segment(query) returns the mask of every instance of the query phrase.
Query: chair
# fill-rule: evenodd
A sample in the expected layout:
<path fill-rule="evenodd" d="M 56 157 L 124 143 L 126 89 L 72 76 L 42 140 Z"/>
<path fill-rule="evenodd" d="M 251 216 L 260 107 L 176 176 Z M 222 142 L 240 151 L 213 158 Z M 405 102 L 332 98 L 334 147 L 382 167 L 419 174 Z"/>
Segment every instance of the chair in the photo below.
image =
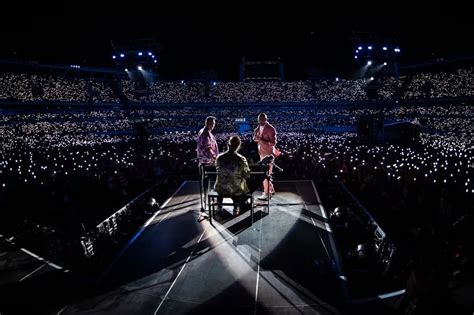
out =
<path fill-rule="evenodd" d="M 218 197 L 227 198 L 231 198 L 236 196 L 226 195 L 220 195 L 213 189 L 209 192 L 208 196 L 209 216 L 210 223 L 212 224 L 212 220 L 214 217 L 215 213 L 215 209 L 218 204 Z M 254 203 L 253 192 L 249 192 L 241 196 L 246 198 L 245 199 L 245 203 L 246 202 L 250 199 L 251 213 L 251 221 L 253 226 Z M 233 205 L 233 203 L 224 203 L 223 201 L 222 205 Z"/>

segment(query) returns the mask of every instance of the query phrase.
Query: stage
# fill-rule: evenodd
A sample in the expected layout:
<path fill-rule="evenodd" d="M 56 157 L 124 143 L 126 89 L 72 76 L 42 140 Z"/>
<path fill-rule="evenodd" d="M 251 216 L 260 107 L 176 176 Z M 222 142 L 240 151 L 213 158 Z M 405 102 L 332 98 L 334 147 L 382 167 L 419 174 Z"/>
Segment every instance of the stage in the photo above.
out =
<path fill-rule="evenodd" d="M 254 224 L 251 225 L 250 210 L 238 216 L 217 216 L 212 225 L 199 214 L 200 203 L 198 182 L 187 181 L 173 195 L 134 237 L 105 272 L 101 281 L 101 294 L 66 306 L 60 314 L 72 314 L 85 312 L 119 314 L 180 314 L 184 313 L 205 314 L 229 313 L 248 314 L 264 314 L 299 313 L 328 314 L 339 313 L 337 306 L 343 303 L 343 291 L 338 268 L 338 259 L 333 237 L 314 185 L 312 181 L 275 181 L 276 196 L 272 198 L 269 215 L 262 206 L 255 209 Z M 326 269 L 323 265 L 334 267 Z"/>

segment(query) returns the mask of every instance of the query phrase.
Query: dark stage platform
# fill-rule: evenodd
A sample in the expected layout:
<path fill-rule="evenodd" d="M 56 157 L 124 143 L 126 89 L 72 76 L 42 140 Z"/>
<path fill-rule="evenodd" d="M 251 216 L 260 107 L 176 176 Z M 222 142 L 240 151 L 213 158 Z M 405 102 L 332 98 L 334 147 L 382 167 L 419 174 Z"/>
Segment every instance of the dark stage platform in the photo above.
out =
<path fill-rule="evenodd" d="M 229 215 L 217 216 L 212 225 L 199 215 L 200 203 L 198 182 L 185 182 L 125 248 L 102 277 L 101 285 L 104 293 L 67 306 L 62 310 L 61 314 L 91 313 L 130 314 L 226 314 L 230 313 L 247 314 L 291 314 L 296 313 L 329 314 L 338 313 L 337 307 L 344 299 L 337 263 L 337 253 L 329 225 L 314 184 L 310 181 L 275 181 L 276 196 L 272 199 L 269 215 L 262 206 L 255 209 L 254 224 L 251 225 L 250 210 L 236 217 Z M 330 264 L 334 261 L 333 268 L 322 268 L 323 262 Z"/>

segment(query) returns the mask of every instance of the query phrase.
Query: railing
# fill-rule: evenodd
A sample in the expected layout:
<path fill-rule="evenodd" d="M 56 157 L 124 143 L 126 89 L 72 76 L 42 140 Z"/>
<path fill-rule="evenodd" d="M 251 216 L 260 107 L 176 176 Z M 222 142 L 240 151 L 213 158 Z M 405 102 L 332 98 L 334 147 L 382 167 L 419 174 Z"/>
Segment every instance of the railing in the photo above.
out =
<path fill-rule="evenodd" d="M 366 216 L 365 220 L 367 225 L 372 226 L 376 229 L 375 230 L 374 234 L 377 240 L 388 240 L 386 234 L 369 212 L 357 199 L 347 188 L 339 179 L 335 178 L 335 180 L 338 184 L 349 197 L 351 198 L 352 202 L 356 204 L 358 208 L 362 210 L 363 214 Z"/>
<path fill-rule="evenodd" d="M 97 235 L 106 235 L 112 238 L 118 231 L 119 225 L 119 221 L 122 216 L 126 216 L 128 212 L 133 212 L 133 205 L 140 201 L 145 197 L 152 192 L 159 186 L 163 184 L 167 180 L 167 176 L 156 183 L 151 187 L 134 198 L 114 213 L 97 225 L 94 230 L 90 231 L 85 235 L 81 237 L 81 245 L 83 249 L 85 257 L 90 258 L 96 255 L 95 244 L 97 240 Z"/>

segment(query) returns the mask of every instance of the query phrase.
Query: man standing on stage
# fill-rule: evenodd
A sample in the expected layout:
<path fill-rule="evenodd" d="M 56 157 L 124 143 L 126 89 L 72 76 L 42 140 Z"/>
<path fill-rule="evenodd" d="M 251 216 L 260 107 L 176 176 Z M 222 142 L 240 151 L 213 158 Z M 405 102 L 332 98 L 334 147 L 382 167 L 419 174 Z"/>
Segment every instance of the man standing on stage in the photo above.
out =
<path fill-rule="evenodd" d="M 208 189 L 209 177 L 205 177 L 204 170 L 205 167 L 214 166 L 216 158 L 219 154 L 219 150 L 214 136 L 212 133 L 213 128 L 214 130 L 216 118 L 213 116 L 208 116 L 205 121 L 205 126 L 198 132 L 197 143 L 197 156 L 199 164 L 199 169 L 201 181 L 200 185 L 201 197 L 201 211 L 205 211 L 205 209 L 202 197 L 202 192 L 206 198 Z"/>
<path fill-rule="evenodd" d="M 258 117 L 259 126 L 254 130 L 254 134 L 253 139 L 258 145 L 258 152 L 261 161 L 266 155 L 272 155 L 276 157 L 280 155 L 280 152 L 275 147 L 277 141 L 276 138 L 276 131 L 274 127 L 268 122 L 266 113 L 260 113 Z M 269 199 L 269 194 L 275 194 L 274 188 L 272 183 L 265 179 L 263 183 L 264 187 L 264 190 L 262 194 L 258 199 L 263 200 Z M 271 163 L 269 166 L 269 172 L 271 175 L 273 170 L 273 166 Z"/>

